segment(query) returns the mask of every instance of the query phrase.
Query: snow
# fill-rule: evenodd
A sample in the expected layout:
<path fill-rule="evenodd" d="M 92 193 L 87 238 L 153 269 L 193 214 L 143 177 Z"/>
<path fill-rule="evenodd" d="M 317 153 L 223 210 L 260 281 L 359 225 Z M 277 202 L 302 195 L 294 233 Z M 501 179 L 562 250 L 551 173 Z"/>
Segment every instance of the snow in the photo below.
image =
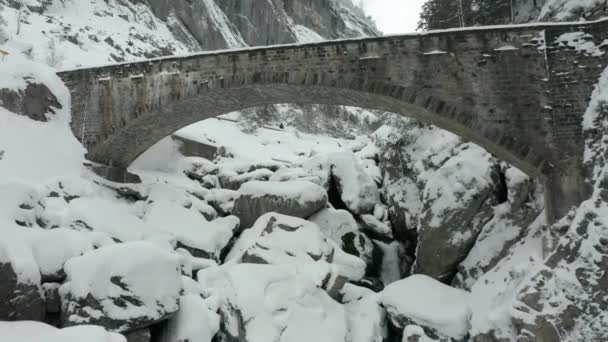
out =
<path fill-rule="evenodd" d="M 301 25 L 295 25 L 294 28 L 296 36 L 297 41 L 301 43 L 312 43 L 317 42 L 324 41 L 325 39 L 314 31 L 305 26 Z"/>
<path fill-rule="evenodd" d="M 438 50 L 433 50 L 429 52 L 425 52 L 424 55 L 440 55 L 447 54 L 447 52 L 446 51 Z"/>
<path fill-rule="evenodd" d="M 550 13 L 556 13 L 555 18 L 557 20 L 564 20 L 572 18 L 575 15 L 580 15 L 580 10 L 591 8 L 605 3 L 601 0 L 547 0 L 544 4 L 541 10 L 539 17 L 542 18 L 546 17 Z"/>
<path fill-rule="evenodd" d="M 342 237 L 348 233 L 355 232 L 359 230 L 356 222 L 352 214 L 345 210 L 338 210 L 331 208 L 326 208 L 312 215 L 308 220 L 319 226 L 322 232 L 338 245 L 342 245 Z"/>
<path fill-rule="evenodd" d="M 342 290 L 344 306 L 346 310 L 349 330 L 349 342 L 382 342 L 387 336 L 386 311 L 380 306 L 379 295 L 368 289 L 357 287 L 351 284 L 346 284 Z"/>
<path fill-rule="evenodd" d="M 62 329 L 58 329 L 44 323 L 27 321 L 13 322 L 0 322 L 0 334 L 4 342 L 79 342 L 84 340 L 88 342 L 126 342 L 126 338 L 120 334 L 108 332 L 103 327 L 85 325 L 66 328 Z"/>
<path fill-rule="evenodd" d="M 204 209 L 205 203 L 195 198 L 185 195 L 184 191 L 165 184 L 156 184 L 151 187 L 143 219 L 148 230 L 175 236 L 177 240 L 188 246 L 202 250 L 214 255 L 219 255 L 220 250 L 227 245 L 233 234 L 233 230 L 239 223 L 239 219 L 233 216 L 218 219 L 208 222 L 201 213 Z"/>
<path fill-rule="evenodd" d="M 161 342 L 211 342 L 216 333 L 218 332 L 220 324 L 220 318 L 217 313 L 217 304 L 213 298 L 209 299 L 204 299 L 199 295 L 191 294 L 180 297 L 179 305 L 180 309 L 175 317 L 171 318 L 168 323 L 166 335 L 161 338 Z"/>
<path fill-rule="evenodd" d="M 47 180 L 60 177 L 79 177 L 84 159 L 84 150 L 72 134 L 69 127 L 70 115 L 69 91 L 51 69 L 15 56 L 0 63 L 0 88 L 23 90 L 26 86 L 26 81 L 45 84 L 55 95 L 63 109 L 55 109 L 56 113 L 47 115 L 49 122 L 39 122 L 10 112 L 4 108 L 0 107 L 0 151 L 4 151 L 0 160 L 0 182 L 7 183 L 39 184 Z"/>
<path fill-rule="evenodd" d="M 324 186 L 329 187 L 330 176 L 335 177 L 342 201 L 349 208 L 351 212 L 359 214 L 372 212 L 375 204 L 379 202 L 379 193 L 378 188 L 374 180 L 369 177 L 361 164 L 353 153 L 344 151 L 346 152 L 335 152 L 316 156 L 303 163 L 303 167 L 306 172 L 311 175 L 318 175 L 322 180 Z"/>
<path fill-rule="evenodd" d="M 513 314 L 511 306 L 517 295 L 521 282 L 536 271 L 542 261 L 542 236 L 538 233 L 544 223 L 544 216 L 541 215 L 532 225 L 526 238 L 514 246 L 508 255 L 504 258 L 493 268 L 479 278 L 471 288 L 472 298 L 470 302 L 473 314 L 471 318 L 471 335 L 494 331 L 498 337 L 507 337 L 515 335 L 508 323 Z M 494 247 L 492 243 L 500 243 L 510 235 L 507 225 L 507 231 L 497 231 L 495 236 L 489 237 L 492 242 L 484 244 L 485 248 L 474 253 L 483 252 Z"/>
<path fill-rule="evenodd" d="M 67 0 L 45 3 L 47 10 L 42 14 L 27 10 L 23 11 L 23 16 L 19 34 L 13 34 L 4 45 L 0 44 L 0 48 L 9 52 L 8 61 L 14 55 L 25 54 L 37 62 L 61 69 L 112 63 L 122 59 L 142 58 L 149 52 L 168 48 L 175 54 L 183 54 L 189 52 L 189 48 L 175 39 L 167 24 L 155 16 L 148 6 L 115 0 L 100 2 L 89 0 Z M 17 27 L 18 11 L 8 6 L 1 6 L 0 14 L 7 22 L 6 26 L 12 30 Z M 27 0 L 33 6 L 41 6 L 38 0 Z"/>
<path fill-rule="evenodd" d="M 560 45 L 574 48 L 577 51 L 596 57 L 602 56 L 605 52 L 589 38 L 592 38 L 591 34 L 586 33 L 582 32 L 570 32 L 562 34 L 556 40 Z"/>
<path fill-rule="evenodd" d="M 413 275 L 405 279 L 391 284 L 385 288 L 381 295 L 381 301 L 389 313 L 393 321 L 397 315 L 402 315 L 421 325 L 435 329 L 441 333 L 453 338 L 460 339 L 467 335 L 469 328 L 471 294 L 465 291 L 452 288 L 424 275 Z"/>
<path fill-rule="evenodd" d="M 225 321 L 228 330 L 236 336 L 239 332 L 239 321 L 244 322 L 244 338 L 250 342 L 280 341 L 285 342 L 305 342 L 312 341 L 327 342 L 344 341 L 347 333 L 346 313 L 343 307 L 332 299 L 303 273 L 291 265 L 227 264 L 218 268 L 203 270 L 198 273 L 199 281 L 204 288 L 224 299 L 220 304 L 221 308 L 232 307 L 239 311 L 240 319 L 234 318 L 234 311 Z"/>
<path fill-rule="evenodd" d="M 112 318 L 124 320 L 143 317 L 154 319 L 160 319 L 163 312 L 175 312 L 178 308 L 177 301 L 181 290 L 180 265 L 180 255 L 162 249 L 150 242 L 138 241 L 107 246 L 87 253 L 81 256 L 71 259 L 65 264 L 66 282 L 61 286 L 60 291 L 65 305 L 70 306 L 70 298 L 85 298 L 89 295 L 98 300 L 102 306 L 104 312 L 97 312 L 92 315 L 106 315 Z M 130 302 L 126 302 L 126 307 L 119 306 L 111 300 L 122 296 L 135 296 L 141 304 L 136 306 Z M 86 322 L 87 318 L 72 315 L 69 320 L 81 323 Z M 126 287 L 117 286 L 112 280 L 117 277 Z M 154 275 L 154 281 L 150 281 L 150 273 L 153 269 Z"/>
<path fill-rule="evenodd" d="M 520 49 L 511 45 L 505 45 L 494 49 L 496 51 L 507 51 L 518 50 Z"/>

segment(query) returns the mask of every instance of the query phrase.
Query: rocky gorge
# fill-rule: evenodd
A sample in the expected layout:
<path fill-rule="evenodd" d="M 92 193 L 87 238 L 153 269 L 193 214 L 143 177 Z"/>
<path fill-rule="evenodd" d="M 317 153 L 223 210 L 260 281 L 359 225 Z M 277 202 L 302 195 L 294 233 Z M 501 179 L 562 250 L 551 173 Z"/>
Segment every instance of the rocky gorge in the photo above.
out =
<path fill-rule="evenodd" d="M 129 169 L 142 180 L 138 183 L 114 183 L 95 174 L 81 144 L 70 131 L 70 96 L 54 71 L 87 63 L 107 63 L 198 51 L 381 34 L 361 9 L 346 0 L 120 1 L 89 2 L 28 0 L 20 8 L 17 2 L 0 0 L 0 28 L 5 34 L 22 25 L 20 34 L 0 35 L 0 47 L 15 53 L 0 65 L 0 291 L 0 338 L 12 341 L 123 341 L 137 342 L 270 341 L 601 341 L 607 336 L 606 277 L 605 122 L 606 78 L 599 80 L 585 119 L 586 163 L 594 196 L 552 227 L 544 223 L 542 187 L 532 178 L 457 135 L 398 115 L 345 107 L 280 105 L 233 113 L 184 128 L 147 151 Z M 555 234 L 556 247 L 544 256 L 542 235 Z M 185 153 L 184 145 L 205 146 L 204 153 Z"/>

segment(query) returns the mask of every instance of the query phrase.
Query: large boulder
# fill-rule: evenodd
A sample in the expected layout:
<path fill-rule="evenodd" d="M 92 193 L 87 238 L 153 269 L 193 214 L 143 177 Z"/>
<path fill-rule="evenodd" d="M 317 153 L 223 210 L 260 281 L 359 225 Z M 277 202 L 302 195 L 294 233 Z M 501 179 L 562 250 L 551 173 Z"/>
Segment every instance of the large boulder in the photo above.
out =
<path fill-rule="evenodd" d="M 368 289 L 356 286 L 352 284 L 346 284 L 342 290 L 343 297 L 342 298 L 347 314 L 350 336 L 349 342 L 384 342 L 388 335 L 387 326 L 386 311 L 382 308 L 379 300 L 381 295 Z"/>
<path fill-rule="evenodd" d="M 48 120 L 47 115 L 54 114 L 56 109 L 61 109 L 62 107 L 57 98 L 46 85 L 39 83 L 34 83 L 27 79 L 25 88 L 17 90 L 9 89 L 0 89 L 0 106 L 5 108 L 14 113 L 26 116 L 33 120 L 45 122 Z"/>
<path fill-rule="evenodd" d="M 369 176 L 360 162 L 352 152 L 335 152 L 317 156 L 310 159 L 304 163 L 303 168 L 308 174 L 318 176 L 323 186 L 328 190 L 330 202 L 338 209 L 346 209 L 355 214 L 361 214 L 372 213 L 376 204 L 380 201 L 379 190 L 374 180 Z"/>
<path fill-rule="evenodd" d="M 112 331 L 123 332 L 143 328 L 172 316 L 178 309 L 178 302 L 182 286 L 180 268 L 180 256 L 176 253 L 167 251 L 150 242 L 132 242 L 103 247 L 70 260 L 65 264 L 66 282 L 59 288 L 62 299 L 62 321 L 65 326 L 88 324 L 101 325 Z"/>
<path fill-rule="evenodd" d="M 180 299 L 180 308 L 177 314 L 168 321 L 166 329 L 164 329 L 161 341 L 176 342 L 211 342 L 213 338 L 219 330 L 220 324 L 220 316 L 216 313 L 217 309 L 214 298 L 204 299 L 198 294 L 194 293 L 184 295 Z"/>
<path fill-rule="evenodd" d="M 465 144 L 459 147 L 456 157 L 452 157 L 442 164 L 440 168 L 427 177 L 427 182 L 423 192 L 424 204 L 419 220 L 418 239 L 414 272 L 425 274 L 445 282 L 450 283 L 457 271 L 458 264 L 467 257 L 483 227 L 492 219 L 494 212 L 493 206 L 497 204 L 496 189 L 500 184 L 497 169 L 492 167 L 493 159 L 486 151 Z"/>
<path fill-rule="evenodd" d="M 465 258 L 458 266 L 458 272 L 452 282 L 452 286 L 468 290 L 485 274 L 497 265 L 508 256 L 513 246 L 521 241 L 531 233 L 531 229 L 545 223 L 543 208 L 543 196 L 539 186 L 519 170 L 512 167 L 505 171 L 508 194 L 508 201 L 494 207 L 494 217 L 483 228 L 476 240 L 474 245 Z"/>
<path fill-rule="evenodd" d="M 287 264 L 279 265 L 257 264 L 237 264 L 231 263 L 219 267 L 199 271 L 198 276 L 199 281 L 205 290 L 222 298 L 219 309 L 221 320 L 219 333 L 216 337 L 218 341 L 235 342 L 259 342 L 276 341 L 305 342 L 314 341 L 323 342 L 346 341 L 348 332 L 345 308 L 334 300 L 315 282 L 303 270 Z"/>
<path fill-rule="evenodd" d="M 5 320 L 9 321 L 18 320 L 27 320 L 42 321 L 45 317 L 46 308 L 40 283 L 41 279 L 37 262 L 32 254 L 29 246 L 25 244 L 23 240 L 19 238 L 16 232 L 6 231 L 7 235 L 2 238 L 0 242 L 0 320 Z"/>
<path fill-rule="evenodd" d="M 18 276 L 10 262 L 0 262 L 0 299 L 0 320 L 25 320 L 40 321 L 44 320 L 46 311 L 45 301 L 41 294 L 39 284 L 35 284 L 20 282 Z"/>
<path fill-rule="evenodd" d="M 450 287 L 424 275 L 414 275 L 402 280 L 398 281 L 387 286 L 381 294 L 381 303 L 386 308 L 391 324 L 401 331 L 409 325 L 414 324 L 423 327 L 428 335 L 434 338 L 446 337 L 461 341 L 465 341 L 469 331 L 469 323 L 471 315 L 471 293 Z"/>
<path fill-rule="evenodd" d="M 207 204 L 195 197 L 165 185 L 154 185 L 150 191 L 148 198 L 146 211 L 143 218 L 149 230 L 159 233 L 174 236 L 179 246 L 189 250 L 192 256 L 219 260 L 222 251 L 227 245 L 239 227 L 239 221 L 237 217 L 231 216 L 219 218 L 208 222 L 204 214 L 213 209 Z"/>
<path fill-rule="evenodd" d="M 239 197 L 236 199 L 232 213 L 240 219 L 242 228 L 251 227 L 259 217 L 266 213 L 273 212 L 301 218 L 307 218 L 327 205 L 327 194 L 324 189 L 313 183 L 303 181 L 269 182 L 254 181 L 243 184 L 239 190 Z"/>
<path fill-rule="evenodd" d="M 0 322 L 0 335 L 4 341 L 52 342 L 84 341 L 91 342 L 127 342 L 124 336 L 117 333 L 108 332 L 104 327 L 94 326 L 78 326 L 59 329 L 43 323 L 27 321 L 13 322 Z"/>
<path fill-rule="evenodd" d="M 228 255 L 227 260 L 246 263 L 291 265 L 295 268 L 304 268 L 309 271 L 315 269 L 314 281 L 324 288 L 339 286 L 338 283 L 348 280 L 359 280 L 364 276 L 365 264 L 362 260 L 343 251 L 321 231 L 316 224 L 299 218 L 287 216 L 275 213 L 268 213 L 259 218 L 253 227 L 244 231 Z"/>

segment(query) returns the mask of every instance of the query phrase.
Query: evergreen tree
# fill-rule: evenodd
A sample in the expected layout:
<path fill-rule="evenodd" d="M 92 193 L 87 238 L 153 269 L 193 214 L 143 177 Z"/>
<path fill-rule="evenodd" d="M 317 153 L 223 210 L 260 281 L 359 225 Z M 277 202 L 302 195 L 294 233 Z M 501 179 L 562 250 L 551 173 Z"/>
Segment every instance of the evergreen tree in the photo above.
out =
<path fill-rule="evenodd" d="M 428 0 L 423 6 L 418 27 L 421 30 L 431 30 L 452 28 L 464 26 L 495 25 L 500 24 L 506 24 L 511 22 L 511 12 L 512 0 Z"/>

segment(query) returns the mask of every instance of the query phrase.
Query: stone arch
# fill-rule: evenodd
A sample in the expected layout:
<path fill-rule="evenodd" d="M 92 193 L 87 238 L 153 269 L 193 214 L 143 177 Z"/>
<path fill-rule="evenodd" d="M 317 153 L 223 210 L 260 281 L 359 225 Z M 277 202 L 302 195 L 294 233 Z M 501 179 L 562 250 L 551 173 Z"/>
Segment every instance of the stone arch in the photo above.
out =
<path fill-rule="evenodd" d="M 388 84 L 374 83 L 360 86 L 356 89 L 329 87 L 322 84 L 312 85 L 295 85 L 284 83 L 257 83 L 253 86 L 211 89 L 191 97 L 177 98 L 173 102 L 137 115 L 135 118 L 113 132 L 101 143 L 90 148 L 88 158 L 98 162 L 124 168 L 128 167 L 136 158 L 161 139 L 182 128 L 199 121 L 231 112 L 259 106 L 287 103 L 308 104 L 342 105 L 396 113 L 428 123 L 451 132 L 484 148 L 497 157 L 510 163 L 533 177 L 542 177 L 548 170 L 548 164 L 544 157 L 543 152 L 528 146 L 517 145 L 517 139 L 502 133 L 491 127 L 485 127 L 475 119 L 474 113 L 469 113 L 447 102 L 422 92 L 408 92 L 405 88 Z"/>

